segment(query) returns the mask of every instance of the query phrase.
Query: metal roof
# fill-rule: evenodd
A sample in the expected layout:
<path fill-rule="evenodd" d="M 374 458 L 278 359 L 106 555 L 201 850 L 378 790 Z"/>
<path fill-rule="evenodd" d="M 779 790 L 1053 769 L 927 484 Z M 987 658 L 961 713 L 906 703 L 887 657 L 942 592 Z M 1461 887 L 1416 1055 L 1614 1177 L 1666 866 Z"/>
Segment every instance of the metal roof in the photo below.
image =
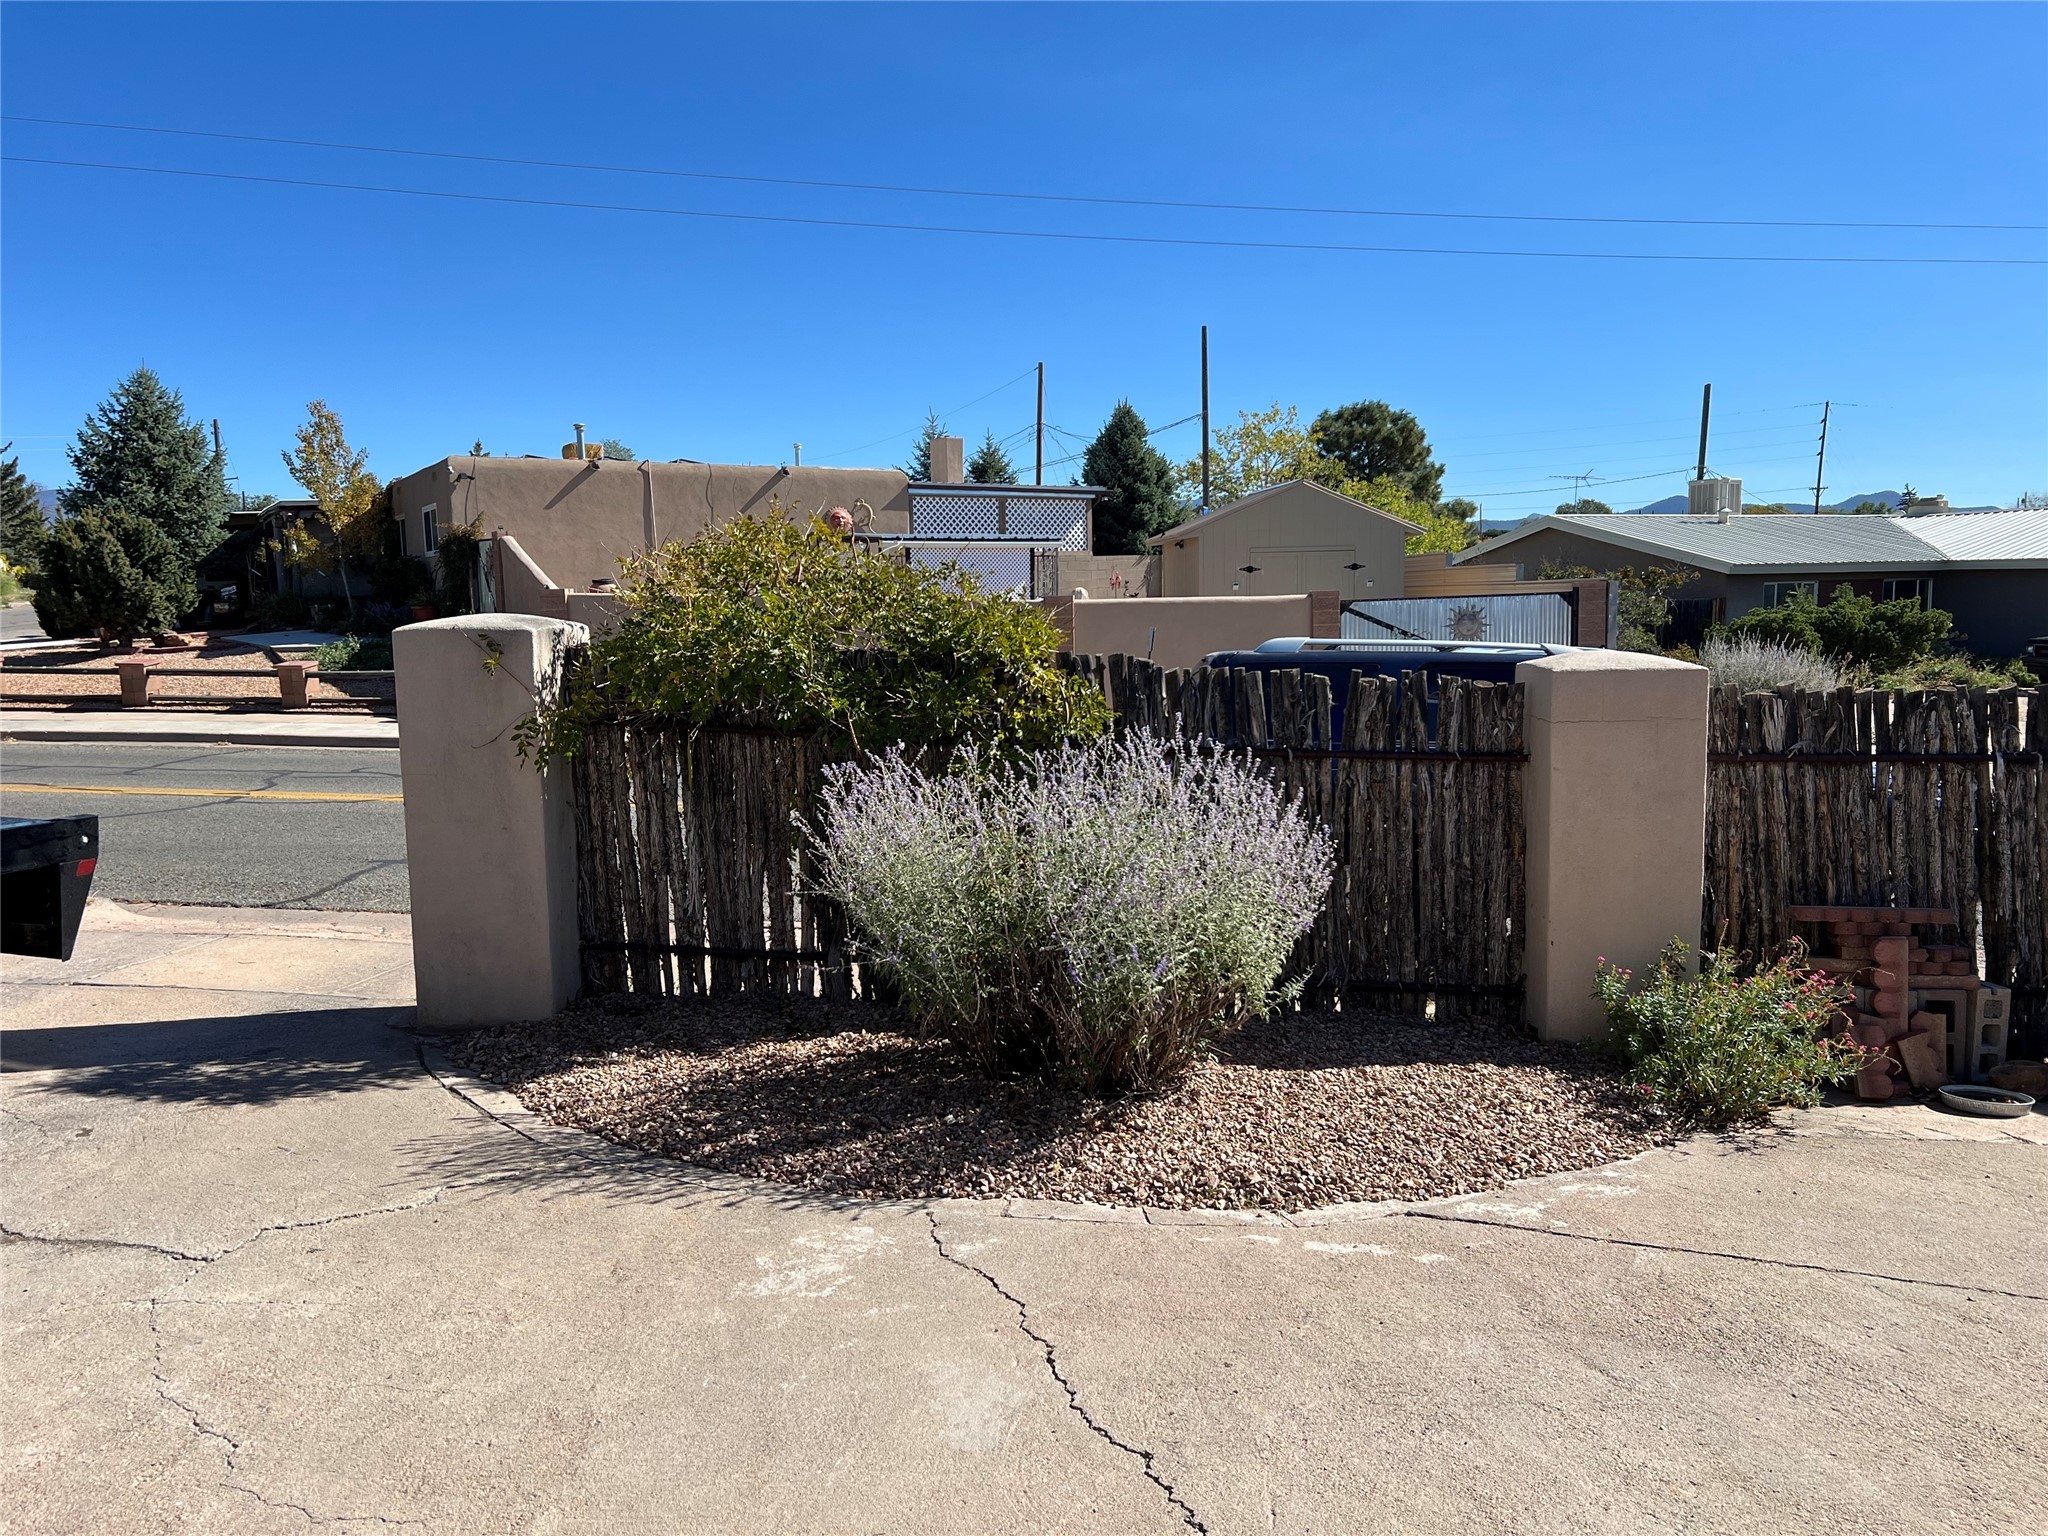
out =
<path fill-rule="evenodd" d="M 1905 518 L 1839 514 L 1735 515 L 1724 522 L 1714 518 L 1647 514 L 1561 514 L 1538 517 L 1511 532 L 1460 553 L 1453 563 L 1461 563 L 1547 529 L 1589 537 L 1641 554 L 1674 559 L 1699 568 L 1723 573 L 1844 572 L 1855 570 L 1919 570 L 1945 566 L 2048 567 L 2048 513 L 2009 511 Z"/>
<path fill-rule="evenodd" d="M 2003 510 L 1987 512 L 1924 515 L 1900 520 L 1921 540 L 1940 550 L 1948 563 L 2048 565 L 2048 510 Z"/>

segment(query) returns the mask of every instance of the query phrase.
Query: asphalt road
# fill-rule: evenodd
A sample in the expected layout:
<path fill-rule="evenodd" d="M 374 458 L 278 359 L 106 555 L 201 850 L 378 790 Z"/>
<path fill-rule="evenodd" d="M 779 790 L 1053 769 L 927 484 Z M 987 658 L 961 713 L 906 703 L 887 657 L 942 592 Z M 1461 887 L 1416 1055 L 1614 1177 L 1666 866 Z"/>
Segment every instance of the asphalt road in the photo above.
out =
<path fill-rule="evenodd" d="M 0 605 L 0 642 L 43 638 L 32 605 L 26 600 Z"/>
<path fill-rule="evenodd" d="M 396 749 L 220 747 L 86 743 L 8 743 L 0 749 L 0 815 L 37 817 L 89 813 L 100 817 L 102 847 L 94 894 L 126 900 L 369 911 L 406 911 L 409 905 L 398 759 Z"/>

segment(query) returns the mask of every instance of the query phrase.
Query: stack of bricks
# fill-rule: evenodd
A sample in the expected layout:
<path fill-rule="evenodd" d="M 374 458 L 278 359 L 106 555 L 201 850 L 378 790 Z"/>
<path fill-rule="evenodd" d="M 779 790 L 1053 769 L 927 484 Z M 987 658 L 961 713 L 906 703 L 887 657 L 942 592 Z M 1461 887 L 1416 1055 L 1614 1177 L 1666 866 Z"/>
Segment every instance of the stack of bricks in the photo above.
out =
<path fill-rule="evenodd" d="M 1977 985 L 1967 951 L 1959 946 L 1918 944 L 1914 937 L 1915 926 L 1953 926 L 1954 911 L 1942 909 L 1795 906 L 1788 913 L 1796 921 L 1825 924 L 1832 953 L 1810 956 L 1809 966 L 1853 987 L 1854 1005 L 1837 1015 L 1852 1042 L 1872 1054 L 1854 1081 L 1859 1099 L 1879 1102 L 1908 1091 L 1928 1089 L 1948 1080 L 1947 1019 L 1942 1013 L 1913 1009 L 1914 993 L 1927 990 L 1958 991 Z"/>

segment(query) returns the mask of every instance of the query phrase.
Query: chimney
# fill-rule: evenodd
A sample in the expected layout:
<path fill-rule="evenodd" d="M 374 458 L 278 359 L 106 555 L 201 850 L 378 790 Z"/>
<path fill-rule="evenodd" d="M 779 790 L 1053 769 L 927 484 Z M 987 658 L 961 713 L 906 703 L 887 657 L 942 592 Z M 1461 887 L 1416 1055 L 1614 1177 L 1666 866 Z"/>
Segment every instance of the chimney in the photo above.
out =
<path fill-rule="evenodd" d="M 939 435 L 932 440 L 930 460 L 929 483 L 940 484 L 959 484 L 965 482 L 964 438 L 957 436 Z"/>

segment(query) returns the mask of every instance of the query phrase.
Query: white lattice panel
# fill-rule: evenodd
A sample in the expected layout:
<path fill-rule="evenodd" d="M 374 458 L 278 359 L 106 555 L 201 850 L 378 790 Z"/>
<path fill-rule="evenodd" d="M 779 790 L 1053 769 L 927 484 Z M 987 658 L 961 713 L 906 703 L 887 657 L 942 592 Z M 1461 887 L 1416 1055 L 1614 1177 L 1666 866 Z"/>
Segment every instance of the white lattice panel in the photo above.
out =
<path fill-rule="evenodd" d="M 970 540 L 996 537 L 1000 530 L 999 499 L 993 495 L 962 493 L 913 494 L 911 502 L 913 536 Z"/>
<path fill-rule="evenodd" d="M 907 549 L 909 559 L 928 568 L 937 568 L 952 562 L 980 576 L 986 589 L 998 592 L 1016 592 L 1029 597 L 1032 591 L 1032 549 L 1024 544 L 1012 547 L 983 545 L 921 545 Z"/>

